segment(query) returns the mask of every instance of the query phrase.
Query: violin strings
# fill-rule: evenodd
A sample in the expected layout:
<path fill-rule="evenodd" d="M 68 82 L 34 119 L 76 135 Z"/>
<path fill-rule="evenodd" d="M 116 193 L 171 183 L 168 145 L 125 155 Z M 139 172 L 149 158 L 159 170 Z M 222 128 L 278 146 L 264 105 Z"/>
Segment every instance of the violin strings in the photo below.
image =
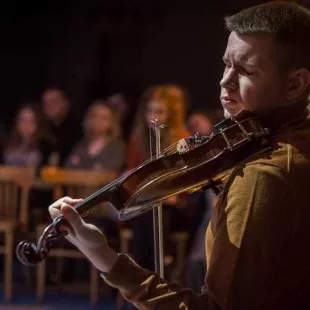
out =
<path fill-rule="evenodd" d="M 112 186 L 118 183 L 121 179 L 125 178 L 133 172 L 137 167 L 134 168 L 129 170 L 128 170 L 125 172 L 120 176 L 109 184 L 108 186 Z M 175 142 L 170 145 L 163 150 L 162 154 L 166 154 L 165 155 L 169 154 L 170 151 L 174 151 L 176 146 L 179 142 L 178 140 L 177 142 Z M 154 160 L 151 156 L 150 158 L 145 161 L 138 166 L 143 165 L 144 165 Z M 104 191 L 106 187 L 105 186 L 96 193 L 98 194 L 102 192 L 100 191 Z"/>
<path fill-rule="evenodd" d="M 129 170 L 125 172 L 116 179 L 110 183 L 108 185 L 104 186 L 96 192 L 89 196 L 84 199 L 81 203 L 76 205 L 76 208 L 78 208 L 83 205 L 86 202 L 93 199 L 95 195 L 95 197 L 99 196 L 107 190 L 107 188 L 110 188 L 117 184 L 123 179 L 130 175 L 137 167 L 134 168 Z M 164 155 L 168 155 L 170 151 L 174 151 L 176 146 L 179 142 L 179 141 L 173 143 L 172 144 L 165 148 L 161 154 Z M 153 161 L 153 159 L 152 157 L 140 164 L 141 166 Z M 171 152 L 172 155 L 173 152 Z"/>

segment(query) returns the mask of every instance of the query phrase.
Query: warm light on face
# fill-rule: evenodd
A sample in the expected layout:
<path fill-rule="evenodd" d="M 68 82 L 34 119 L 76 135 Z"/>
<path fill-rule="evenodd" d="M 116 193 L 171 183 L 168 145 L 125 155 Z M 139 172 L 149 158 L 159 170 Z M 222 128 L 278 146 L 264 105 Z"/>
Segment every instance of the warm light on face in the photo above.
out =
<path fill-rule="evenodd" d="M 274 58 L 275 43 L 273 38 L 267 35 L 242 35 L 232 32 L 229 37 L 227 47 L 223 57 L 225 67 L 223 76 L 220 82 L 221 90 L 221 102 L 225 112 L 225 117 L 235 116 L 242 110 L 246 110 L 256 112 L 266 112 L 280 105 L 282 105 L 285 97 L 287 85 L 287 77 L 280 74 L 277 64 Z"/>

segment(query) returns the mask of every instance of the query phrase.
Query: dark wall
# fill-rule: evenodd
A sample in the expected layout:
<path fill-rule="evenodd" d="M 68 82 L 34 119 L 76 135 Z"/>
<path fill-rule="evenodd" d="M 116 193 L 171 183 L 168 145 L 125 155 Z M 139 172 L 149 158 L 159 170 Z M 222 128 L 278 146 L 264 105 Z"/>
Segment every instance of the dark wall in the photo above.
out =
<path fill-rule="evenodd" d="M 90 102 L 97 97 L 120 91 L 125 93 L 133 105 L 137 103 L 140 93 L 153 83 L 176 83 L 185 86 L 190 93 L 193 107 L 218 106 L 219 82 L 223 67 L 221 59 L 226 43 L 227 35 L 223 25 L 223 17 L 251 4 L 257 4 L 265 1 L 248 0 L 211 2 L 205 1 L 177 1 L 124 1 L 120 0 L 108 1 L 93 0 L 27 2 L 15 1 L 3 1 L 0 13 L 0 23 L 1 47 L 0 51 L 1 85 L 0 99 L 3 119 L 8 123 L 16 107 L 24 100 L 40 98 L 40 94 L 46 85 L 58 85 L 67 91 L 77 114 L 81 115 Z M 310 0 L 303 0 L 305 5 Z"/>
<path fill-rule="evenodd" d="M 2 121 L 9 119 L 14 113 L 15 109 L 21 100 L 28 100 L 36 97 L 38 89 L 42 86 L 42 82 L 46 74 L 46 29 L 44 23 L 43 16 L 34 11 L 30 11 L 25 15 L 24 7 L 16 5 L 14 2 L 10 3 L 3 2 L 0 12 L 0 34 L 1 42 L 0 46 L 1 90 L 0 94 L 1 114 Z"/>
<path fill-rule="evenodd" d="M 156 23 L 149 26 L 145 38 L 145 43 L 143 57 L 143 85 L 145 87 L 155 82 L 176 82 L 187 87 L 191 95 L 192 103 L 195 106 L 214 105 L 218 104 L 218 84 L 221 74 L 223 68 L 221 59 L 225 46 L 227 35 L 223 28 L 222 14 L 218 11 L 207 8 L 206 9 L 189 11 L 175 11 Z"/>
<path fill-rule="evenodd" d="M 215 6 L 206 2 L 204 4 L 180 5 L 171 4 L 161 5 L 155 2 L 148 2 L 149 6 L 122 5 L 117 1 L 113 4 L 104 4 L 100 2 L 91 2 L 87 4 L 81 1 L 73 6 L 70 13 L 70 23 L 64 33 L 53 37 L 53 46 L 61 46 L 61 49 L 54 49 L 54 53 L 50 53 L 49 79 L 56 81 L 60 78 L 78 110 L 82 111 L 94 97 L 104 96 L 117 91 L 124 92 L 129 98 L 133 105 L 137 103 L 140 93 L 153 83 L 177 83 L 187 88 L 191 96 L 193 107 L 218 106 L 218 85 L 223 66 L 221 59 L 225 47 L 227 36 L 223 26 L 223 17 L 227 14 L 237 10 L 238 6 L 232 7 L 224 2 Z"/>

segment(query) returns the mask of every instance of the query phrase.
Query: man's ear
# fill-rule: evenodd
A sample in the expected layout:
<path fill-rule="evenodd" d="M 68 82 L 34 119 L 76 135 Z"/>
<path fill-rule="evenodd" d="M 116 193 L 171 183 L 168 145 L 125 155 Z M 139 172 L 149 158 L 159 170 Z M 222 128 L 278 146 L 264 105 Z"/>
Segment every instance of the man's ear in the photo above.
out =
<path fill-rule="evenodd" d="M 303 68 L 292 71 L 289 76 L 288 90 L 287 91 L 286 98 L 290 101 L 297 101 L 303 98 L 305 95 L 310 86 L 310 71 L 305 68 Z"/>

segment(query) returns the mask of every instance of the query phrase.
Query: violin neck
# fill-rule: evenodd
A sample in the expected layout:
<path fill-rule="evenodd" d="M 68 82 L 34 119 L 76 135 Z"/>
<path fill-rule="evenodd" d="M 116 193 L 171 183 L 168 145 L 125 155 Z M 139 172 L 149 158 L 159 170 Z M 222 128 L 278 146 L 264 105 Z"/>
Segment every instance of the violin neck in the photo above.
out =
<path fill-rule="evenodd" d="M 96 206 L 101 203 L 106 202 L 110 200 L 115 189 L 115 184 L 112 183 L 105 186 L 89 196 L 75 206 L 75 208 L 80 214 L 85 212 Z"/>

